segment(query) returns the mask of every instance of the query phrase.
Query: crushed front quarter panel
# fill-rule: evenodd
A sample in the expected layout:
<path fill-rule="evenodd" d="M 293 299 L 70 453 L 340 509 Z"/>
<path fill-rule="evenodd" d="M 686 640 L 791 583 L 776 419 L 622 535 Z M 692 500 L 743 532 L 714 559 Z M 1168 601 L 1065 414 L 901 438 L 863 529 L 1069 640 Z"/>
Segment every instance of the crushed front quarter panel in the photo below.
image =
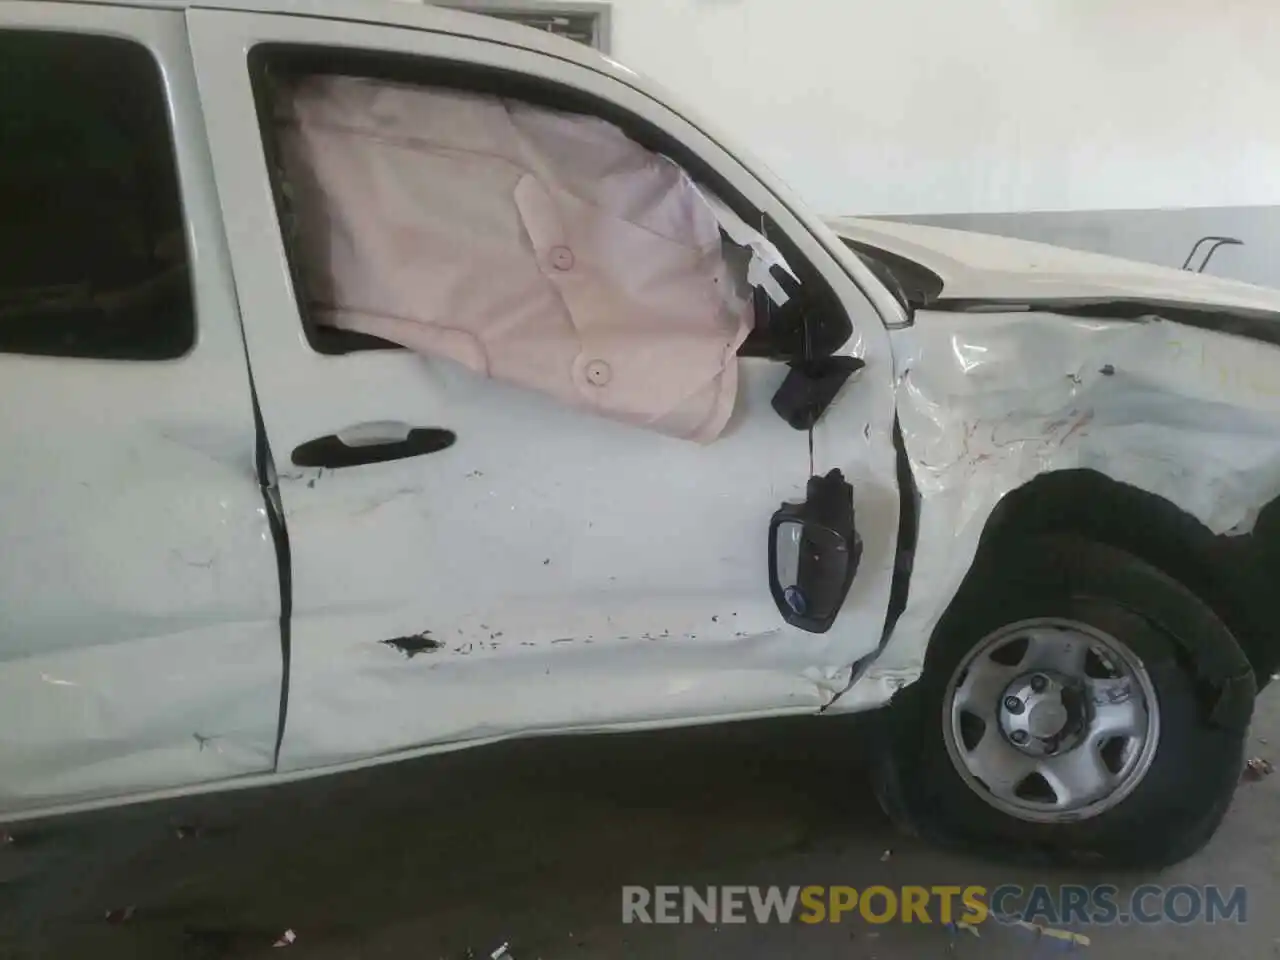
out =
<path fill-rule="evenodd" d="M 1137 322 L 1082 319 L 1045 312 L 971 313 L 919 311 L 914 327 L 894 333 L 898 409 L 906 450 L 920 499 L 920 525 L 908 603 L 885 649 L 865 678 L 870 684 L 912 681 L 920 674 L 929 637 L 971 565 L 988 518 L 1003 497 L 1043 473 L 1074 468 L 1091 469 L 1169 500 L 1221 535 L 1250 531 L 1260 509 L 1280 492 L 1280 349 L 1268 344 L 1152 318 Z M 865 695 L 840 704 L 844 710 L 868 704 Z"/>

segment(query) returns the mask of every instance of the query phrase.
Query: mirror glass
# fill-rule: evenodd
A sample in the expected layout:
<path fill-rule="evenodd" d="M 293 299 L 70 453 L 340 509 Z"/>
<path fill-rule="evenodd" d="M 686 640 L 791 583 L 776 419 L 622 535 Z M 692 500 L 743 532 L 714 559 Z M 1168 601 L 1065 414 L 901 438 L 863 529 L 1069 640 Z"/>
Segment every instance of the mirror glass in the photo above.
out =
<path fill-rule="evenodd" d="M 777 581 L 786 604 L 793 613 L 805 618 L 822 619 L 834 616 L 843 600 L 846 587 L 849 558 L 848 545 L 842 536 L 826 527 L 797 519 L 781 522 L 776 528 Z"/>
<path fill-rule="evenodd" d="M 798 520 L 782 522 L 776 528 L 777 579 L 786 603 L 793 613 L 803 616 L 807 614 L 807 601 L 799 586 L 800 553 L 804 530 L 804 524 Z"/>

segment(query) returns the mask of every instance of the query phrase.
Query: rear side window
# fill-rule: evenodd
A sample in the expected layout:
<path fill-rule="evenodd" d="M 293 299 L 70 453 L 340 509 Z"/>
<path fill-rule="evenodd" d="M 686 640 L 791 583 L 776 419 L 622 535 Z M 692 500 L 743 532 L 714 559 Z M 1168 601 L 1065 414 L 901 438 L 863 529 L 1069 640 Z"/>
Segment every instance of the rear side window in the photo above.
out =
<path fill-rule="evenodd" d="M 158 360 L 182 356 L 194 343 L 195 324 L 183 216 L 162 76 L 155 60 L 141 44 L 117 38 L 34 31 L 0 30 L 0 352 L 113 359 Z"/>

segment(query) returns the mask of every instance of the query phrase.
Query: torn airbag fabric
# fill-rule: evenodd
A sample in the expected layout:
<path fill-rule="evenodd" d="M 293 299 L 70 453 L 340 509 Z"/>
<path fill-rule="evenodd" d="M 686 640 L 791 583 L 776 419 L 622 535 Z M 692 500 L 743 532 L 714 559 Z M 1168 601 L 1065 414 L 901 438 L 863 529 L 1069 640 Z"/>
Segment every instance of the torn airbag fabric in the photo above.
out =
<path fill-rule="evenodd" d="M 612 419 L 704 443 L 716 439 L 732 414 L 737 386 L 736 351 L 750 330 L 750 304 L 729 277 L 716 215 L 685 172 L 673 162 L 642 147 L 609 122 L 488 96 L 348 77 L 318 76 L 292 81 L 276 102 L 276 123 L 291 238 L 312 320 L 381 337 L 427 355 L 455 360 L 476 372 L 552 395 L 561 401 Z"/>

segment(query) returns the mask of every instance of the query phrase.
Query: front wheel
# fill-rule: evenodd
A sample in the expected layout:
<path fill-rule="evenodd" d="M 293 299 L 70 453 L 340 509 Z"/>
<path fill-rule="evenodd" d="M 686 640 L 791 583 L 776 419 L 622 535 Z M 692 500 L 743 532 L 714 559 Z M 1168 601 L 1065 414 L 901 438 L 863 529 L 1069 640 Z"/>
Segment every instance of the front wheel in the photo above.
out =
<path fill-rule="evenodd" d="M 935 631 L 920 681 L 898 693 L 890 707 L 877 780 L 882 803 L 895 821 L 935 841 L 1006 859 L 1085 861 L 1128 867 L 1153 867 L 1180 861 L 1205 845 L 1224 817 L 1239 778 L 1255 685 L 1247 660 L 1225 625 L 1189 591 L 1147 563 L 1114 548 L 1069 537 L 1049 537 L 987 549 Z"/>

